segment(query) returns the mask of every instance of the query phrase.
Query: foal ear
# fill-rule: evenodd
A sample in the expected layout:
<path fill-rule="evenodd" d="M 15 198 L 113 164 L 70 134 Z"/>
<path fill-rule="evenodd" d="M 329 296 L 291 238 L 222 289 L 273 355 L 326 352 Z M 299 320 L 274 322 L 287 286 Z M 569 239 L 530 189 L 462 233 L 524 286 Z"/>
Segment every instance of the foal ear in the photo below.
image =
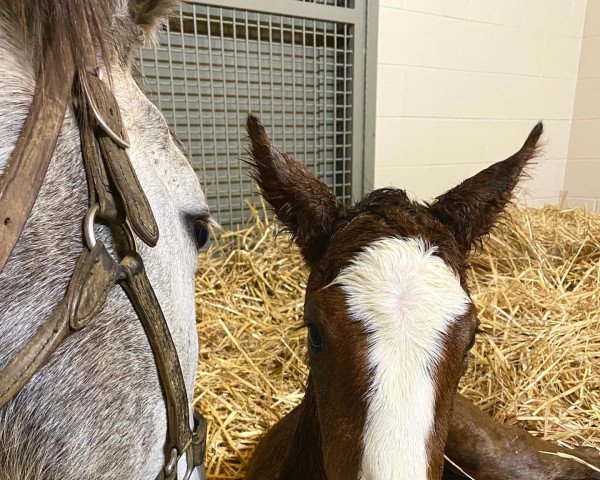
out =
<path fill-rule="evenodd" d="M 430 206 L 430 212 L 439 220 L 451 229 L 463 253 L 467 253 L 481 237 L 488 233 L 513 197 L 513 191 L 523 174 L 524 168 L 531 159 L 535 157 L 538 150 L 538 142 L 543 130 L 543 126 L 541 122 L 533 128 L 521 149 L 516 153 L 507 159 L 494 164 L 440 196 Z"/>
<path fill-rule="evenodd" d="M 343 212 L 343 206 L 324 183 L 318 180 L 308 168 L 288 155 L 273 147 L 261 123 L 256 117 L 249 115 L 247 121 L 247 127 L 250 143 L 248 163 L 251 169 L 251 176 L 256 180 L 263 198 L 269 203 L 277 217 L 291 233 L 307 262 L 315 263 L 325 251 L 334 221 Z"/>
<path fill-rule="evenodd" d="M 157 27 L 167 20 L 166 19 L 173 7 L 181 2 L 178 0 L 129 0 L 129 10 L 135 24 L 142 28 L 146 34 L 153 34 Z"/>

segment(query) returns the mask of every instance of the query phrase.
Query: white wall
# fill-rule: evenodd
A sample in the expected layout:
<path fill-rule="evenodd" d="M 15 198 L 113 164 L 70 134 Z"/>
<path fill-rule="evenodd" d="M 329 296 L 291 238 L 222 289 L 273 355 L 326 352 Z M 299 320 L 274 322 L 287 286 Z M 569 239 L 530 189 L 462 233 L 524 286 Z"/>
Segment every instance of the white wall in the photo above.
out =
<path fill-rule="evenodd" d="M 582 45 L 573 119 L 564 187 L 567 193 L 568 205 L 586 205 L 590 210 L 600 212 L 600 0 L 589 0 L 587 10 Z"/>
<path fill-rule="evenodd" d="M 529 204 L 556 202 L 563 187 L 586 6 L 585 0 L 380 0 L 379 22 L 376 127 L 375 187 L 390 186 L 405 188 L 421 199 L 432 198 L 493 162 L 504 159 L 519 148 L 536 121 L 543 119 L 546 126 L 546 152 L 533 171 L 533 179 L 525 186 Z"/>

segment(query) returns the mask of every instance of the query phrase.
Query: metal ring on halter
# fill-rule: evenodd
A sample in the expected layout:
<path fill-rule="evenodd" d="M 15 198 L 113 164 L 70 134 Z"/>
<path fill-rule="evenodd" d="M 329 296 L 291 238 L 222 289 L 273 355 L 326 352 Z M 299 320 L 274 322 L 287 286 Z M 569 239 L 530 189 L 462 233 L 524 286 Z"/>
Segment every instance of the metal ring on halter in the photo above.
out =
<path fill-rule="evenodd" d="M 181 455 L 177 455 L 177 449 L 174 448 L 171 452 L 171 457 L 169 461 L 165 466 L 164 470 L 166 475 L 171 475 L 178 466 L 179 462 L 185 454 L 186 458 L 186 471 L 182 479 L 183 480 L 189 480 L 196 469 L 197 468 L 194 464 L 194 460 L 193 455 L 191 451 L 191 444 L 186 447 Z M 199 480 L 206 480 L 206 475 L 202 466 L 199 470 Z"/>
<path fill-rule="evenodd" d="M 127 136 L 125 132 L 123 132 L 123 138 L 113 131 L 102 117 L 93 101 L 88 89 L 85 79 L 84 78 L 81 82 L 85 97 L 90 108 L 98 125 L 116 144 L 125 149 L 130 147 Z M 100 70 L 98 74 L 99 78 L 103 77 L 102 70 Z"/>
<path fill-rule="evenodd" d="M 186 456 L 186 471 L 184 476 L 182 480 L 189 480 L 195 468 L 193 464 L 193 458 L 189 448 L 184 452 Z"/>
<path fill-rule="evenodd" d="M 165 464 L 163 468 L 163 471 L 165 479 L 168 480 L 176 478 L 176 471 L 178 463 L 179 455 L 178 457 L 178 452 L 176 448 L 172 448 L 169 459 Z"/>
<path fill-rule="evenodd" d="M 96 203 L 89 208 L 85 216 L 84 221 L 84 234 L 86 243 L 89 250 L 93 250 L 96 245 L 96 239 L 94 231 L 94 227 L 96 215 L 99 209 L 99 204 Z"/>

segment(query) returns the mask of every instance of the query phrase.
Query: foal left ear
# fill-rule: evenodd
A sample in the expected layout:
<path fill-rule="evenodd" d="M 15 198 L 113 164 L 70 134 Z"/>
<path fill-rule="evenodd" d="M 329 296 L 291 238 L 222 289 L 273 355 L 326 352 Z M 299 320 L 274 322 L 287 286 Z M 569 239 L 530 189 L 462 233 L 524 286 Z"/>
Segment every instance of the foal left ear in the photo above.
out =
<path fill-rule="evenodd" d="M 251 157 L 248 161 L 251 171 L 251 176 L 256 180 L 263 198 L 269 203 L 278 219 L 283 223 L 293 236 L 295 242 L 300 248 L 305 259 L 309 264 L 317 262 L 327 247 L 335 220 L 342 212 L 344 207 L 324 183 L 319 180 L 306 166 L 272 146 L 263 126 L 256 117 L 249 115 L 247 121 L 247 131 L 251 142 L 249 152 Z"/>
<path fill-rule="evenodd" d="M 486 235 L 495 224 L 507 205 L 513 199 L 513 191 L 523 174 L 524 167 L 535 157 L 538 150 L 538 142 L 543 130 L 543 126 L 541 122 L 533 128 L 521 149 L 516 153 L 507 159 L 494 164 L 440 196 L 429 206 L 430 212 L 439 220 L 450 228 L 454 235 L 462 252 L 466 254 L 482 236 Z"/>

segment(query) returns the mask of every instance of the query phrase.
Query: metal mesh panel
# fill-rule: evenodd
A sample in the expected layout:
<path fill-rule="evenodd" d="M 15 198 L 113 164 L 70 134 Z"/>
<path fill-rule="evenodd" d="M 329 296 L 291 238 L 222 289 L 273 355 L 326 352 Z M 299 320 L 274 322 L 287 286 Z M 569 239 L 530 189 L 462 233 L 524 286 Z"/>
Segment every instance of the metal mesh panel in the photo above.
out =
<path fill-rule="evenodd" d="M 184 3 L 160 39 L 160 47 L 139 50 L 139 66 L 144 89 L 190 152 L 193 165 L 200 177 L 212 212 L 223 226 L 233 228 L 245 222 L 248 215 L 246 200 L 257 202 L 255 188 L 240 159 L 244 156 L 245 119 L 248 112 L 259 115 L 275 144 L 307 164 L 346 202 L 351 195 L 352 138 L 352 25 L 273 15 L 195 4 Z"/>
<path fill-rule="evenodd" d="M 313 3 L 325 5 L 332 6 L 347 8 L 355 8 L 354 0 L 298 0 L 307 3 Z"/>

